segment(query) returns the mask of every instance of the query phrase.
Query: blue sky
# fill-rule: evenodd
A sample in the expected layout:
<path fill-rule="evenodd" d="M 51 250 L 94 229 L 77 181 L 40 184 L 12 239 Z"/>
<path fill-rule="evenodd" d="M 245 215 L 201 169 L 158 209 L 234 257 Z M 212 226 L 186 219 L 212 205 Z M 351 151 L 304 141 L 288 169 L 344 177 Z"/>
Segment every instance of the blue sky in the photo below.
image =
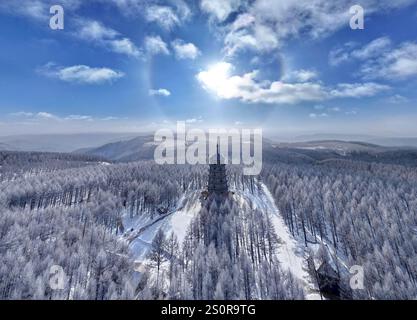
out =
<path fill-rule="evenodd" d="M 22 0 L 1 0 L 0 7 L 0 135 L 27 133 L 58 133 L 112 131 L 150 131 L 171 125 L 180 120 L 187 121 L 190 126 L 210 127 L 227 126 L 261 127 L 276 134 L 329 133 L 354 133 L 393 136 L 417 136 L 417 0 L 384 1 L 266 0 L 189 0 L 144 1 L 140 0 Z M 51 30 L 49 7 L 59 3 L 65 10 L 65 30 Z M 349 7 L 359 3 L 364 9 L 366 27 L 362 30 L 351 30 Z"/>

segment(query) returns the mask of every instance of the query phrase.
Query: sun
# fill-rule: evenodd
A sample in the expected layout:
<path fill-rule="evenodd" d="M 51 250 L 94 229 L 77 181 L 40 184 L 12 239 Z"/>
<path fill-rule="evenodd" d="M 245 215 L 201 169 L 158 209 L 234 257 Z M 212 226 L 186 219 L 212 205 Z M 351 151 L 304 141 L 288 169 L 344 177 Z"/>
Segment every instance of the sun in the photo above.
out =
<path fill-rule="evenodd" d="M 213 92 L 219 95 L 225 91 L 228 87 L 229 82 L 230 78 L 230 73 L 232 69 L 232 64 L 225 62 L 220 62 L 210 65 L 207 70 L 201 72 L 196 76 L 205 89 Z"/>
<path fill-rule="evenodd" d="M 214 81 L 217 80 L 227 79 L 229 77 L 232 66 L 230 63 L 224 62 L 219 62 L 214 64 L 209 67 L 207 72 Z"/>

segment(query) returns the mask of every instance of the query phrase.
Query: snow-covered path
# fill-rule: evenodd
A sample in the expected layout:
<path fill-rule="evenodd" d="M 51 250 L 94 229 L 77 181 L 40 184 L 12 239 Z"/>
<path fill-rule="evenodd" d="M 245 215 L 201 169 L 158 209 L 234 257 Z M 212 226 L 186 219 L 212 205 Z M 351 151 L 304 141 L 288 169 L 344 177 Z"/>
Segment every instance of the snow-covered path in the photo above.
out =
<path fill-rule="evenodd" d="M 260 181 L 260 188 L 255 191 L 257 196 L 253 197 L 254 202 L 253 205 L 257 208 L 265 212 L 269 212 L 276 232 L 281 242 L 281 243 L 277 251 L 277 257 L 280 264 L 283 269 L 289 271 L 304 284 L 307 299 L 312 300 L 320 299 L 320 295 L 313 288 L 312 280 L 307 270 L 307 266 L 304 248 L 293 238 L 280 213 L 268 188 Z"/>
<path fill-rule="evenodd" d="M 235 198 L 242 206 L 245 201 L 251 203 L 253 207 L 269 213 L 276 232 L 280 240 L 280 244 L 277 250 L 277 257 L 283 270 L 289 271 L 298 279 L 303 283 L 307 299 L 320 299 L 320 296 L 314 288 L 311 278 L 307 270 L 307 266 L 304 247 L 299 243 L 292 236 L 281 215 L 268 188 L 261 182 L 255 186 L 254 195 L 248 190 L 242 193 L 240 192 L 235 192 Z M 133 227 L 136 231 L 143 228 L 139 235 L 133 239 L 129 245 L 135 262 L 142 263 L 146 261 L 150 246 L 152 241 L 159 229 L 164 230 L 167 236 L 173 231 L 177 237 L 180 244 L 182 243 L 185 237 L 187 229 L 191 221 L 199 212 L 201 208 L 201 202 L 199 201 L 200 191 L 192 191 L 183 196 L 179 203 L 179 209 L 171 214 L 156 222 L 157 218 L 151 220 L 145 217 L 136 218 L 136 221 L 126 221 L 129 227 Z"/>
<path fill-rule="evenodd" d="M 182 243 L 185 237 L 187 229 L 193 217 L 197 215 L 201 208 L 201 204 L 198 198 L 200 196 L 200 192 L 195 191 L 185 194 L 179 201 L 180 205 L 178 210 L 157 221 L 158 217 L 151 221 L 150 221 L 141 217 L 137 218 L 138 221 L 134 222 L 129 221 L 129 227 L 131 226 L 135 228 L 135 230 L 139 230 L 145 226 L 148 226 L 136 236 L 132 240 L 129 245 L 135 262 L 141 262 L 145 261 L 150 248 L 152 241 L 159 229 L 163 230 L 168 237 L 172 231 L 177 236 L 179 243 Z"/>
<path fill-rule="evenodd" d="M 179 243 L 183 243 L 189 225 L 191 221 L 199 212 L 201 208 L 201 203 L 198 198 L 200 197 L 200 192 L 194 192 L 186 202 L 184 206 L 173 214 L 167 219 L 164 220 L 162 227 L 166 234 L 169 235 L 172 231 L 177 236 Z"/>

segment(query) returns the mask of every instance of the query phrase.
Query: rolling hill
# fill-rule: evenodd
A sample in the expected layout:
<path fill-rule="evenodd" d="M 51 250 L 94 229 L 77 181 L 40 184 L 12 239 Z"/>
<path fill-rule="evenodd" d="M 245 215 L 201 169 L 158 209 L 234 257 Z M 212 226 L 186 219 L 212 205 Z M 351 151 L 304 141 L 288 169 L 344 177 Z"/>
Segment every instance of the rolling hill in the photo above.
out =
<path fill-rule="evenodd" d="M 263 157 L 264 161 L 275 162 L 280 162 L 298 164 L 312 164 L 327 160 L 345 160 L 371 162 L 375 162 L 413 166 L 417 166 L 417 148 L 407 147 L 387 147 L 364 142 L 335 140 L 325 140 L 304 142 L 288 143 L 278 143 L 268 139 L 263 139 Z M 127 140 L 106 144 L 100 147 L 76 151 L 79 153 L 103 157 L 113 161 L 125 162 L 143 160 L 152 160 L 156 146 L 151 135 L 146 135 Z"/>

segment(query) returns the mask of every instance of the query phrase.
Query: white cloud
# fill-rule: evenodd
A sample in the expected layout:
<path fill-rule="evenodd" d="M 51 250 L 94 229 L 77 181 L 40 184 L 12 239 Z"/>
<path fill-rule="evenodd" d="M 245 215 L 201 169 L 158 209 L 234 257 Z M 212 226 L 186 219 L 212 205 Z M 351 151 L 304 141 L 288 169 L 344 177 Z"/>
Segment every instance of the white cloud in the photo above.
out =
<path fill-rule="evenodd" d="M 151 55 L 161 54 L 168 55 L 170 54 L 167 44 L 162 40 L 160 36 L 147 36 L 144 41 L 144 45 L 147 53 Z"/>
<path fill-rule="evenodd" d="M 256 70 L 241 76 L 230 76 L 229 74 L 233 67 L 230 63 L 222 62 L 213 66 L 207 70 L 201 72 L 197 75 L 197 79 L 206 90 L 212 92 L 220 98 L 227 99 L 239 99 L 246 102 L 255 103 L 286 103 L 290 104 L 305 101 L 310 101 L 321 100 L 325 98 L 326 94 L 321 85 L 313 83 L 297 83 L 291 84 L 278 81 L 272 83 L 267 81 L 260 82 L 256 80 L 257 72 Z"/>
<path fill-rule="evenodd" d="M 349 110 L 351 111 L 346 111 L 345 114 L 348 115 L 356 115 L 359 113 L 355 110 Z"/>
<path fill-rule="evenodd" d="M 391 40 L 387 37 L 380 37 L 357 49 L 357 43 L 348 42 L 341 47 L 331 50 L 329 54 L 329 65 L 336 66 L 344 62 L 356 60 L 364 60 L 380 56 L 389 50 L 391 45 Z"/>
<path fill-rule="evenodd" d="M 152 96 L 162 96 L 167 97 L 171 95 L 171 93 L 170 91 L 166 89 L 161 88 L 159 89 L 153 89 L 149 90 L 149 95 Z"/>
<path fill-rule="evenodd" d="M 328 116 L 328 114 L 326 113 L 311 113 L 310 112 L 309 117 L 314 119 L 319 118 L 329 117 Z"/>
<path fill-rule="evenodd" d="M 341 111 L 341 108 L 337 107 L 327 107 L 323 105 L 315 105 L 313 108 L 318 112 L 316 112 L 312 113 L 316 115 L 324 114 L 333 113 L 331 112 L 336 113 Z M 319 113 L 318 113 L 319 110 L 321 112 Z"/>
<path fill-rule="evenodd" d="M 108 42 L 109 46 L 112 50 L 113 51 L 117 53 L 129 55 L 130 56 L 139 57 L 141 54 L 139 50 L 133 42 L 128 38 L 124 38 L 120 39 L 115 39 Z"/>
<path fill-rule="evenodd" d="M 26 120 L 30 120 L 31 123 L 34 122 L 52 120 L 61 122 L 65 121 L 69 122 L 74 121 L 72 122 L 86 121 L 91 122 L 97 120 L 104 121 L 117 120 L 121 118 L 110 116 L 102 118 L 96 118 L 90 115 L 83 115 L 77 114 L 65 116 L 60 116 L 47 112 L 43 111 L 35 113 L 29 112 L 21 111 L 19 112 L 9 114 L 10 116 L 17 117 L 22 117 L 26 119 Z"/>
<path fill-rule="evenodd" d="M 202 117 L 200 117 L 196 118 L 186 119 L 185 122 L 189 124 L 194 123 L 199 123 L 203 122 L 203 121 Z"/>
<path fill-rule="evenodd" d="M 336 66 L 344 62 L 349 60 L 350 56 L 348 52 L 347 52 L 342 48 L 336 48 L 338 49 L 334 49 L 329 52 L 329 64 L 332 66 Z"/>
<path fill-rule="evenodd" d="M 127 14 L 130 13 L 131 10 L 139 10 L 143 9 L 142 3 L 143 5 L 143 0 L 100 0 L 103 1 L 110 2 L 114 4 L 123 12 Z"/>
<path fill-rule="evenodd" d="M 180 24 L 180 20 L 172 8 L 166 6 L 152 5 L 147 8 L 145 17 L 147 21 L 156 23 L 166 30 L 170 30 L 174 27 Z"/>
<path fill-rule="evenodd" d="M 417 76 L 417 42 L 405 42 L 395 47 L 388 37 L 380 37 L 359 48 L 355 49 L 346 47 L 332 50 L 329 55 L 329 64 L 336 65 L 349 60 L 358 60 L 363 62 L 360 68 L 360 75 L 365 79 L 376 79 L 381 78 L 389 80 L 402 80 Z"/>
<path fill-rule="evenodd" d="M 102 23 L 94 20 L 89 20 L 81 19 L 77 21 L 79 28 L 77 31 L 77 36 L 83 39 L 91 41 L 91 40 L 95 40 L 99 41 L 107 39 L 112 39 L 118 36 L 118 32 L 110 28 L 105 27 Z"/>
<path fill-rule="evenodd" d="M 105 26 L 100 22 L 93 20 L 81 18 L 73 18 L 71 24 L 68 24 L 69 28 L 73 27 L 76 29 L 71 32 L 75 37 L 85 41 L 88 41 L 106 48 L 117 53 L 121 53 L 131 56 L 140 57 L 140 50 L 135 46 L 131 40 L 123 36 L 118 32 Z M 49 12 L 50 6 L 56 4 L 56 0 L 22 0 L 18 1 L 12 0 L 2 0 L 0 3 L 0 10 L 9 13 L 28 17 L 43 22 L 47 25 L 49 24 L 50 14 Z M 58 3 L 63 6 L 66 12 L 78 9 L 82 4 L 81 0 L 62 0 Z"/>
<path fill-rule="evenodd" d="M 144 14 L 146 19 L 147 12 L 149 7 L 158 7 L 157 2 L 163 2 L 164 7 L 167 7 L 174 11 L 176 15 L 181 22 L 189 19 L 192 14 L 191 10 L 187 3 L 188 0 L 171 0 L 159 1 L 151 0 L 147 1 L 143 0 L 95 0 L 103 2 L 115 4 L 120 10 L 124 14 L 128 16 L 135 17 L 140 13 Z"/>
<path fill-rule="evenodd" d="M 64 67 L 58 66 L 52 63 L 47 64 L 38 70 L 41 74 L 52 78 L 56 78 L 66 82 L 70 82 L 82 84 L 98 84 L 106 82 L 110 82 L 118 79 L 124 76 L 122 72 L 113 70 L 109 68 L 95 68 L 84 65 L 77 65 L 68 67 Z"/>
<path fill-rule="evenodd" d="M 50 119 L 54 119 L 57 118 L 57 117 L 50 113 L 44 112 L 33 113 L 33 112 L 20 111 L 18 112 L 8 114 L 13 117 L 34 118 Z"/>
<path fill-rule="evenodd" d="M 105 26 L 100 22 L 93 20 L 81 19 L 76 20 L 77 29 L 74 33 L 74 36 L 83 40 L 91 42 L 106 48 L 111 51 L 122 54 L 125 54 L 129 56 L 138 57 L 142 54 L 140 51 L 132 41 L 128 38 L 121 36 L 119 32 Z"/>
<path fill-rule="evenodd" d="M 320 101 L 333 98 L 355 98 L 372 96 L 389 89 L 388 86 L 375 83 L 370 83 L 340 84 L 334 89 L 323 86 L 320 82 L 306 82 L 288 83 L 280 81 L 263 81 L 258 79 L 258 71 L 256 70 L 240 76 L 230 74 L 234 67 L 229 63 L 225 62 L 221 62 L 211 67 L 207 70 L 199 72 L 196 77 L 204 89 L 215 94 L 218 97 L 222 99 L 238 99 L 245 102 L 254 103 L 287 104 L 293 104 L 305 101 Z"/>
<path fill-rule="evenodd" d="M 62 118 L 58 118 L 61 120 L 72 121 L 76 122 L 83 121 L 93 122 L 94 121 L 110 121 L 124 119 L 124 118 L 115 117 L 113 116 L 109 116 L 101 118 L 94 117 L 90 115 L 70 115 Z"/>
<path fill-rule="evenodd" d="M 118 32 L 110 28 L 106 27 L 100 22 L 82 18 L 73 18 L 71 24 L 68 24 L 68 28 L 74 27 L 71 33 L 76 37 L 82 40 L 91 42 L 104 47 L 115 52 L 137 57 L 140 57 L 140 52 L 130 39 L 124 37 Z M 38 20 L 45 23 L 46 27 L 49 23 L 50 15 L 49 10 L 51 6 L 56 4 L 56 0 L 22 0 L 18 1 L 12 0 L 2 0 L 0 3 L 0 11 L 12 14 L 24 16 Z M 82 5 L 82 0 L 62 0 L 58 3 L 63 6 L 66 12 L 78 9 Z M 118 0 L 121 2 L 124 0 Z"/>
<path fill-rule="evenodd" d="M 175 54 L 178 59 L 194 59 L 198 57 L 201 53 L 199 49 L 192 43 L 186 43 L 182 40 L 178 39 L 175 39 L 171 44 L 174 50 Z"/>
<path fill-rule="evenodd" d="M 77 120 L 92 121 L 93 119 L 93 117 L 89 115 L 70 115 L 66 117 L 65 116 L 65 120 Z"/>
<path fill-rule="evenodd" d="M 111 51 L 136 57 L 141 55 L 140 51 L 129 38 L 124 37 L 117 31 L 103 25 L 101 22 L 83 18 L 72 18 L 71 24 L 67 24 L 71 34 L 77 38 L 106 48 Z M 49 12 L 50 7 L 56 4 L 56 0 L 1 0 L 0 5 L 0 11 L 8 13 L 32 18 L 48 25 L 51 16 Z M 63 6 L 66 13 L 70 11 L 74 11 L 82 5 L 82 0 L 60 0 L 59 4 Z M 128 2 L 127 0 L 115 0 L 112 2 L 118 2 L 122 6 Z M 130 0 L 131 3 L 140 2 L 136 0 Z M 99 2 L 102 0 L 94 0 Z"/>
<path fill-rule="evenodd" d="M 314 79 L 317 78 L 318 75 L 316 71 L 312 70 L 299 69 L 301 70 L 296 70 L 292 71 L 286 75 L 284 76 L 283 80 L 290 81 L 302 82 L 306 82 Z"/>
<path fill-rule="evenodd" d="M 229 28 L 229 31 L 225 37 L 224 41 L 225 45 L 224 51 L 227 56 L 232 56 L 238 52 L 248 49 L 261 52 L 267 52 L 276 49 L 279 45 L 279 41 L 274 30 L 266 24 L 256 22 L 256 19 L 251 14 L 241 14 Z"/>
<path fill-rule="evenodd" d="M 398 94 L 394 94 L 394 95 L 388 98 L 387 101 L 392 104 L 398 104 L 405 103 L 409 101 L 409 99 L 403 96 Z"/>
<path fill-rule="evenodd" d="M 239 3 L 231 6 L 229 3 L 234 1 L 221 1 L 203 0 L 201 4 L 203 10 L 210 12 L 220 21 L 224 21 L 232 12 L 240 13 L 234 22 L 227 25 L 220 25 L 220 35 L 225 34 L 224 40 L 225 46 L 224 50 L 228 56 L 247 49 L 265 52 L 271 52 L 281 45 L 284 41 L 302 36 L 309 36 L 313 38 L 323 38 L 335 32 L 344 27 L 348 27 L 351 16 L 349 9 L 353 3 L 349 0 L 330 1 L 326 0 L 268 0 L 246 1 L 235 1 Z M 417 1 L 415 0 L 388 1 L 364 0 L 360 3 L 366 10 L 367 16 L 377 13 L 405 7 Z"/>
<path fill-rule="evenodd" d="M 0 0 L 0 11 L 10 14 L 27 17 L 41 22 L 49 22 L 50 16 L 49 12 L 49 8 L 53 5 L 57 4 L 57 0 L 18 0 L 20 1 L 12 0 Z M 78 9 L 81 4 L 81 0 L 60 0 L 59 4 L 63 6 L 66 10 L 71 11 Z"/>
<path fill-rule="evenodd" d="M 334 97 L 354 98 L 369 97 L 374 96 L 380 92 L 389 90 L 390 88 L 389 86 L 370 82 L 368 83 L 352 83 L 354 84 L 346 83 L 338 84 L 336 89 L 330 90 L 330 95 Z"/>
<path fill-rule="evenodd" d="M 102 118 L 99 120 L 105 121 L 118 120 L 119 118 L 120 117 L 109 116 L 107 117 Z"/>
<path fill-rule="evenodd" d="M 24 118 L 31 121 L 31 122 L 37 120 L 57 120 L 61 119 L 57 116 L 48 112 L 45 112 L 43 111 L 35 113 L 31 112 L 19 111 L 21 112 L 17 112 L 9 114 L 11 116 L 20 118 Z"/>
<path fill-rule="evenodd" d="M 364 78 L 371 79 L 382 78 L 390 80 L 390 79 L 403 80 L 417 76 L 417 42 L 407 42 L 401 44 L 399 47 L 373 60 L 367 62 L 362 68 L 361 72 Z"/>
<path fill-rule="evenodd" d="M 231 13 L 238 9 L 243 1 L 239 0 L 201 0 L 200 5 L 201 9 L 205 12 L 209 14 L 221 22 L 225 20 Z"/>
<path fill-rule="evenodd" d="M 387 37 L 381 37 L 372 41 L 363 47 L 359 49 L 352 51 L 351 56 L 355 58 L 363 60 L 366 59 L 372 58 L 376 56 L 379 56 L 388 49 L 390 48 L 391 44 L 391 40 Z"/>
<path fill-rule="evenodd" d="M 34 115 L 32 112 L 19 111 L 21 112 L 17 112 L 9 114 L 10 115 L 14 117 L 30 117 Z"/>
<path fill-rule="evenodd" d="M 36 115 L 36 117 L 42 119 L 46 119 L 50 120 L 51 119 L 56 120 L 60 118 L 50 113 L 46 112 L 38 112 Z"/>
<path fill-rule="evenodd" d="M 338 107 L 332 107 L 327 109 L 330 111 L 335 112 L 339 112 L 342 110 Z"/>
<path fill-rule="evenodd" d="M 188 5 L 185 0 L 171 0 L 169 1 L 173 7 L 175 7 L 177 14 L 183 22 L 187 20 L 191 17 L 193 13 L 189 6 Z"/>
<path fill-rule="evenodd" d="M 20 2 L 12 1 L 6 1 L 0 3 L 0 10 L 8 12 L 17 15 L 27 16 L 28 17 L 39 20 L 45 20 L 47 17 L 45 9 L 46 9 L 46 4 L 39 1 L 18 1 Z"/>

